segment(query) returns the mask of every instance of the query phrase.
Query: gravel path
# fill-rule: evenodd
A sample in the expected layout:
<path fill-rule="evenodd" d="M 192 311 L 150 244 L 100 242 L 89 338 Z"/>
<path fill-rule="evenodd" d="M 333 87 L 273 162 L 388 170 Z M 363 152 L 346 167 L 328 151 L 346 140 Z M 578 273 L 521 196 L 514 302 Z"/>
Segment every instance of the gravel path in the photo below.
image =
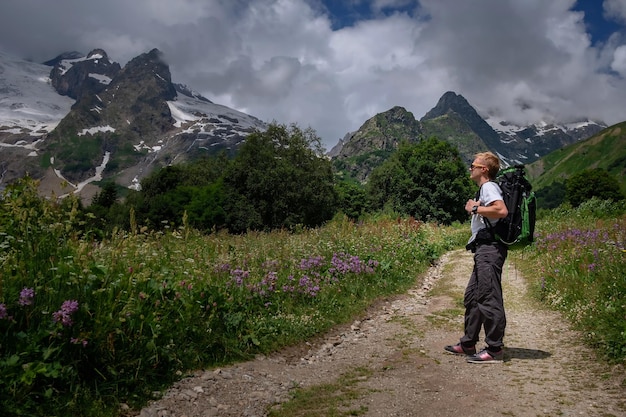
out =
<path fill-rule="evenodd" d="M 403 295 L 377 303 L 357 322 L 335 329 L 317 340 L 273 354 L 228 367 L 200 371 L 176 384 L 159 399 L 141 410 L 140 417 L 155 417 L 266 416 L 270 407 L 278 407 L 290 398 L 293 387 L 305 388 L 335 382 L 343 375 L 355 369 L 366 370 L 355 382 L 360 395 L 344 408 L 362 411 L 358 415 L 367 417 L 416 416 L 626 416 L 626 372 L 622 366 L 607 366 L 596 361 L 593 352 L 582 345 L 580 335 L 570 329 L 557 313 L 545 310 L 527 298 L 525 282 L 508 261 L 503 281 L 508 321 L 504 364 L 468 364 L 464 358 L 444 353 L 442 346 L 458 342 L 463 326 L 461 298 L 472 267 L 471 253 L 461 250 L 448 253 L 419 280 L 420 284 Z"/>

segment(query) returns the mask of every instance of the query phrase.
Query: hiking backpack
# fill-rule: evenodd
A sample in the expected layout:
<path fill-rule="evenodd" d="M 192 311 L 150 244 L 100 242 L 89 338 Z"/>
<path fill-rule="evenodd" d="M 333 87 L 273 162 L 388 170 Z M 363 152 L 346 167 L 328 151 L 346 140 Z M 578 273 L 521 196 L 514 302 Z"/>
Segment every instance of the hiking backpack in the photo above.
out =
<path fill-rule="evenodd" d="M 508 216 L 499 220 L 493 228 L 488 220 L 487 223 L 496 239 L 509 246 L 524 246 L 533 242 L 536 216 L 536 198 L 531 185 L 526 176 L 524 165 L 516 165 L 500 170 L 494 182 L 498 184 L 502 191 L 503 199 L 508 211 Z"/>

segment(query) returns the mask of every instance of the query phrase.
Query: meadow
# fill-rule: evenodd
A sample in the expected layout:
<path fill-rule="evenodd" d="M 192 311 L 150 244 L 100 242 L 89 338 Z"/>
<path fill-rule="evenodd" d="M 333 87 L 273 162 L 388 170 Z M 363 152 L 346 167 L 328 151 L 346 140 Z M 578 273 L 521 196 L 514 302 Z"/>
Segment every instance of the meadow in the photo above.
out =
<path fill-rule="evenodd" d="M 321 228 L 232 235 L 224 233 L 202 234 L 186 226 L 155 232 L 136 224 L 131 217 L 130 231 L 116 231 L 108 240 L 94 240 L 85 229 L 75 200 L 67 199 L 58 205 L 38 197 L 34 182 L 25 181 L 5 190 L 0 213 L 0 408 L 2 415 L 118 416 L 121 402 L 139 408 L 156 392 L 192 370 L 238 361 L 302 341 L 352 319 L 377 298 L 406 291 L 443 252 L 464 246 L 469 225 L 440 226 L 382 214 L 356 223 L 340 215 Z M 544 213 L 539 223 L 536 245 L 512 252 L 511 258 L 523 268 L 537 297 L 570 317 L 607 360 L 624 362 L 626 341 L 625 221 L 623 205 L 595 201 L 577 209 L 563 208 Z"/>
<path fill-rule="evenodd" d="M 158 391 L 190 371 L 244 359 L 258 353 L 269 352 L 313 336 L 353 317 L 378 297 L 407 290 L 440 254 L 461 244 L 466 237 L 463 229 L 444 228 L 415 221 L 385 216 L 357 223 L 340 216 L 322 228 L 235 235 L 220 233 L 205 235 L 185 227 L 154 232 L 131 222 L 131 230 L 115 232 L 107 241 L 94 241 L 82 228 L 75 201 L 68 200 L 56 205 L 37 196 L 34 182 L 23 182 L 5 191 L 0 214 L 0 344 L 0 407 L 5 415 L 118 415 L 120 402 L 137 408 Z"/>
<path fill-rule="evenodd" d="M 541 213 L 541 219 L 538 224 L 535 243 L 521 252 L 513 253 L 512 258 L 529 282 L 535 297 L 549 307 L 559 311 L 584 335 L 585 342 L 594 347 L 602 360 L 624 364 L 626 360 L 626 215 L 626 203 L 622 202 L 601 201 L 593 198 L 575 208 L 566 205 Z"/>

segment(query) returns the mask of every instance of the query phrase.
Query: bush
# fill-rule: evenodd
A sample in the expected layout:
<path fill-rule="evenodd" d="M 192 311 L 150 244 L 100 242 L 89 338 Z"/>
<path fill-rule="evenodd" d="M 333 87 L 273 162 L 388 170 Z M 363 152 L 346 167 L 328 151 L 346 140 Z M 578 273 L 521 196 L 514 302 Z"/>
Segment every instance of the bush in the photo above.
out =
<path fill-rule="evenodd" d="M 566 183 L 566 199 L 572 206 L 576 207 L 593 197 L 603 200 L 610 200 L 619 201 L 624 199 L 624 195 L 621 192 L 618 181 L 605 170 L 601 168 L 596 168 L 582 171 L 568 179 Z"/>

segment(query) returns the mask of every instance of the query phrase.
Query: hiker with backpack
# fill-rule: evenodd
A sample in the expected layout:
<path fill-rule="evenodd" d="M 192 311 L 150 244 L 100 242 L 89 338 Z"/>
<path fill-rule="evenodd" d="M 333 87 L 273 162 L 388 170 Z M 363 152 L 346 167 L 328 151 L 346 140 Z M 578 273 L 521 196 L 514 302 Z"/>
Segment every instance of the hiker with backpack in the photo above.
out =
<path fill-rule="evenodd" d="M 464 294 L 465 317 L 464 324 L 464 334 L 456 345 L 449 345 L 444 348 L 446 352 L 459 355 L 467 355 L 467 361 L 471 363 L 497 363 L 503 361 L 503 341 L 506 323 L 501 283 L 502 269 L 508 253 L 508 245 L 496 238 L 494 231 L 499 221 L 507 217 L 508 211 L 500 186 L 494 181 L 500 169 L 500 159 L 491 151 L 475 154 L 474 162 L 469 167 L 471 179 L 480 187 L 476 197 L 467 201 L 465 209 L 471 216 L 471 235 L 467 248 L 474 253 L 474 266 Z M 482 326 L 484 327 L 486 348 L 477 353 L 476 346 Z"/>

